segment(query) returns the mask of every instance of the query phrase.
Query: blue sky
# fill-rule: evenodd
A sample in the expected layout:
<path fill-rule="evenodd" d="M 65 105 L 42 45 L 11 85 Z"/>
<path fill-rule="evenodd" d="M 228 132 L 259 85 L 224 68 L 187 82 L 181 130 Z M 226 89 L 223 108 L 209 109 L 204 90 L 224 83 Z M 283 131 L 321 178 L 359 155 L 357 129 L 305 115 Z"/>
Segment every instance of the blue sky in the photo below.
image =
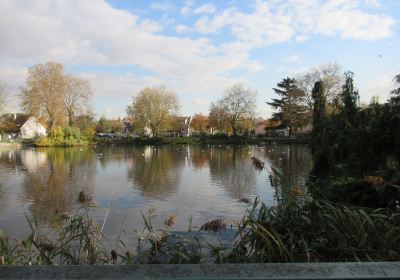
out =
<path fill-rule="evenodd" d="M 264 103 L 274 96 L 272 87 L 284 77 L 298 75 L 318 65 L 335 62 L 342 66 L 342 71 L 351 70 L 356 73 L 356 85 L 360 91 L 361 101 L 368 102 L 374 95 L 384 101 L 393 87 L 392 80 L 394 75 L 400 72 L 400 0 L 268 0 L 230 1 L 126 1 L 121 0 L 61 1 L 43 0 L 39 1 L 1 0 L 0 9 L 5 16 L 0 18 L 0 80 L 7 83 L 11 91 L 15 92 L 24 81 L 27 69 L 34 64 L 56 61 L 64 64 L 67 71 L 90 81 L 94 94 L 94 110 L 98 116 L 124 117 L 127 104 L 143 87 L 164 85 L 178 95 L 181 105 L 181 114 L 187 115 L 199 112 L 207 114 L 210 103 L 221 97 L 225 88 L 236 82 L 241 82 L 258 91 L 258 115 L 267 118 L 272 110 Z M 15 98 L 9 102 L 8 111 L 18 111 L 18 102 Z"/>

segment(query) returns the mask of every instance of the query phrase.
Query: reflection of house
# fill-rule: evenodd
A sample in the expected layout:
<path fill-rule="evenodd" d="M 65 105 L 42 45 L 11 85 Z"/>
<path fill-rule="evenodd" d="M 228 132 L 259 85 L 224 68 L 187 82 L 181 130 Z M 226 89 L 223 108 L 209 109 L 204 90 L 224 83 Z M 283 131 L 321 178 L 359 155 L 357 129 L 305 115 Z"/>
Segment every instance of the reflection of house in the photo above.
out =
<path fill-rule="evenodd" d="M 44 165 L 47 161 L 47 153 L 40 151 L 27 149 L 21 151 L 21 161 L 27 169 L 31 172 L 32 172 L 39 169 L 39 167 Z"/>
<path fill-rule="evenodd" d="M 38 137 L 47 136 L 46 129 L 38 120 L 38 119 L 32 116 L 22 125 L 20 130 L 22 138 L 27 139 Z"/>

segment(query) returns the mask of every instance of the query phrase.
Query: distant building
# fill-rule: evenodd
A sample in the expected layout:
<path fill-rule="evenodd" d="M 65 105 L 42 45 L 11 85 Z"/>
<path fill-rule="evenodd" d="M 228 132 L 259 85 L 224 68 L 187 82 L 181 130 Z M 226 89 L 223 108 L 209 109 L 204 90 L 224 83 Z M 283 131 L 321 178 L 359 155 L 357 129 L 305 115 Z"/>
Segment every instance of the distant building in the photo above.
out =
<path fill-rule="evenodd" d="M 187 117 L 176 117 L 175 122 L 174 129 L 167 131 L 163 131 L 159 132 L 159 136 L 172 137 L 188 137 L 192 135 L 192 130 L 191 125 L 193 117 L 191 116 Z M 151 136 L 151 134 L 149 130 L 148 132 L 150 136 Z M 145 128 L 145 132 L 146 134 L 146 130 Z"/>
<path fill-rule="evenodd" d="M 191 132 L 191 128 L 192 116 L 188 117 L 180 117 L 178 118 L 179 124 L 179 131 L 180 136 L 187 137 L 191 136 L 192 130 Z"/>
<path fill-rule="evenodd" d="M 127 134 L 134 133 L 135 131 L 134 123 L 134 119 L 133 118 L 129 118 L 127 117 L 122 120 L 123 124 L 123 132 Z"/>
<path fill-rule="evenodd" d="M 255 134 L 258 135 L 267 135 L 267 130 L 270 130 L 277 129 L 281 128 L 281 122 L 277 120 L 271 119 L 267 119 L 269 120 L 260 120 L 255 123 Z"/>
<path fill-rule="evenodd" d="M 32 116 L 20 127 L 21 138 L 25 139 L 29 139 L 38 137 L 42 137 L 47 135 L 46 128 L 39 122 L 37 118 Z"/>
<path fill-rule="evenodd" d="M 21 114 L 3 114 L 0 118 L 0 123 L 1 125 L 0 130 L 2 134 L 0 138 L 3 141 L 9 141 L 15 139 L 19 136 L 20 132 L 20 129 L 25 122 L 26 122 L 29 117 L 27 115 Z"/>

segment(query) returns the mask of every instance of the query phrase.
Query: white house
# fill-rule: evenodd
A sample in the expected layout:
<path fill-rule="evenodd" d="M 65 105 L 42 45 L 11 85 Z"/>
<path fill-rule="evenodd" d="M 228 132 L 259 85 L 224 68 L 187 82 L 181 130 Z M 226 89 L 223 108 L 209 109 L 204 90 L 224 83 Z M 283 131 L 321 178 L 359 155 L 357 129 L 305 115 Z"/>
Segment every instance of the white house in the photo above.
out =
<path fill-rule="evenodd" d="M 32 138 L 45 136 L 47 135 L 46 130 L 46 129 L 36 118 L 32 116 L 22 125 L 20 130 L 22 139 L 30 139 Z"/>

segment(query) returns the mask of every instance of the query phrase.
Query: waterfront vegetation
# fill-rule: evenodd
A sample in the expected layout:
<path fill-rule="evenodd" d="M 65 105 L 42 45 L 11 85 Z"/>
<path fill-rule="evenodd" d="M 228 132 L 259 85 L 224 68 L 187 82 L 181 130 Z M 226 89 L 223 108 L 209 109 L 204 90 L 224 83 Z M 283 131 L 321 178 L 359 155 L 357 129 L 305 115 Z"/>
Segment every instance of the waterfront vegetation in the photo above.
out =
<path fill-rule="evenodd" d="M 82 133 L 80 129 L 76 127 L 70 127 L 68 126 L 64 128 L 59 126 L 54 126 L 47 137 L 42 137 L 35 141 L 34 145 L 39 147 L 62 146 L 78 146 L 87 145 L 93 142 L 95 132 L 92 128 L 88 128 Z"/>

